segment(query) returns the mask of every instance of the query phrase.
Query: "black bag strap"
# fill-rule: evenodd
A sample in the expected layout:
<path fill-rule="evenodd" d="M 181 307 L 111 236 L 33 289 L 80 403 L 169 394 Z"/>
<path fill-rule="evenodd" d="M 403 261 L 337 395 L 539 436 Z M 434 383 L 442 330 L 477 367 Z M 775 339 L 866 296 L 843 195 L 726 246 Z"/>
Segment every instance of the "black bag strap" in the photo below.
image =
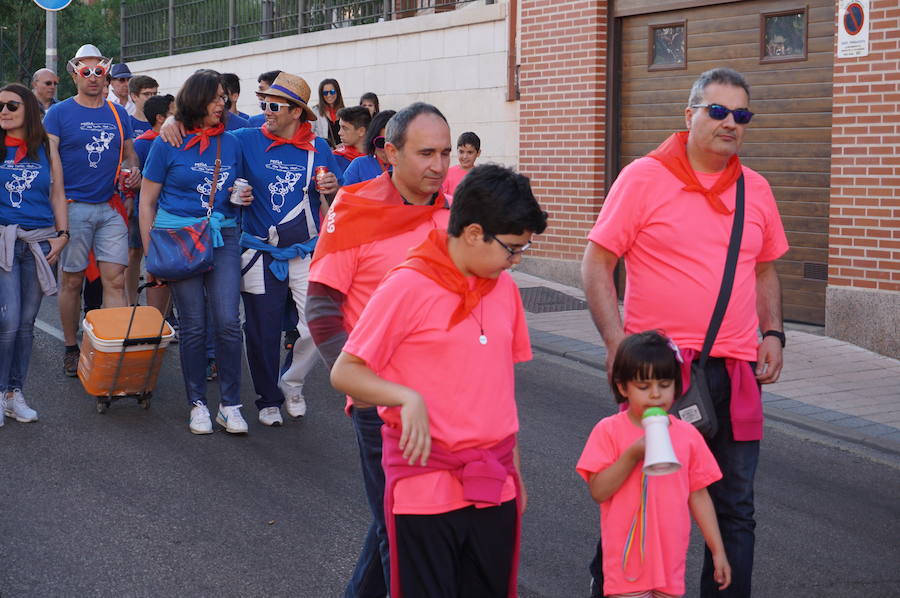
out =
<path fill-rule="evenodd" d="M 729 243 L 722 282 L 717 300 L 706 335 L 698 363 L 701 368 L 705 367 L 712 347 L 721 325 L 729 302 L 735 276 L 744 223 L 744 195 L 744 177 L 742 173 L 737 181 L 736 200 L 732 230 Z"/>

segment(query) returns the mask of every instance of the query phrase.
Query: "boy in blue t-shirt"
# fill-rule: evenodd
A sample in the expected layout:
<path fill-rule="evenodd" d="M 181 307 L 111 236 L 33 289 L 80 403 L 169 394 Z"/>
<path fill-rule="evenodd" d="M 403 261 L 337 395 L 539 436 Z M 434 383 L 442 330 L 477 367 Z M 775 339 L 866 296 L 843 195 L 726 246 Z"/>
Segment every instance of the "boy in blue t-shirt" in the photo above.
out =
<path fill-rule="evenodd" d="M 102 95 L 110 62 L 108 58 L 101 56 L 95 46 L 85 44 L 67 66 L 77 89 L 77 95 L 50 107 L 43 122 L 52 147 L 58 151 L 63 169 L 66 196 L 69 201 L 70 240 L 61 254 L 59 302 L 60 316 L 65 342 L 64 370 L 67 376 L 77 376 L 78 350 L 76 335 L 80 312 L 80 295 L 85 272 L 89 264 L 89 255 L 93 250 L 103 287 L 103 307 L 125 306 L 124 272 L 128 262 L 127 228 L 125 219 L 111 202 L 117 190 L 117 176 L 119 165 L 130 168 L 132 173 L 123 181 L 127 188 L 135 189 L 139 186 L 141 178 L 137 157 L 134 151 L 132 126 L 125 109 L 104 100 Z"/>
<path fill-rule="evenodd" d="M 135 139 L 136 138 L 152 128 L 152 124 L 145 114 L 144 108 L 147 100 L 152 97 L 157 95 L 159 86 L 155 79 L 145 75 L 138 75 L 131 78 L 128 83 L 129 95 L 135 107 L 135 112 L 130 116 Z"/>

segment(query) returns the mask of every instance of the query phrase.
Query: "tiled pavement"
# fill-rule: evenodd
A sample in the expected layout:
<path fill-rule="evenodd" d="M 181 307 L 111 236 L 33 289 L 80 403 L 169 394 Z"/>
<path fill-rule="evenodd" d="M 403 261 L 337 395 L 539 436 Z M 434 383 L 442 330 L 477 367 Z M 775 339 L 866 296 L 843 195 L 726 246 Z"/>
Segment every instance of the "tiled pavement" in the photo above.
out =
<path fill-rule="evenodd" d="M 787 344 L 784 369 L 778 383 L 765 386 L 763 396 L 766 417 L 900 455 L 900 361 L 880 355 L 849 343 L 825 336 L 813 327 L 786 324 Z M 605 369 L 606 350 L 586 308 L 565 311 L 527 312 L 532 342 L 536 349 Z M 581 290 L 552 282 L 521 272 L 513 272 L 514 277 L 520 288 L 544 292 L 548 289 L 579 299 L 585 298 Z"/>

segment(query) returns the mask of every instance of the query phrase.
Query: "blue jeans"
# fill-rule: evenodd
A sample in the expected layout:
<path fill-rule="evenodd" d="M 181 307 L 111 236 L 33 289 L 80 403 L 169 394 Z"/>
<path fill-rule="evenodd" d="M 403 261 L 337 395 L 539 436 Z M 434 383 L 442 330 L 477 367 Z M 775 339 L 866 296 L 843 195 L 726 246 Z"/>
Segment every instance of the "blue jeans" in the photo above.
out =
<path fill-rule="evenodd" d="M 11 391 L 15 389 L 22 389 L 32 352 L 34 323 L 43 298 L 43 294 L 37 275 L 35 259 L 26 243 L 18 238 L 15 242 L 11 272 L 0 269 L 0 391 Z M 50 252 L 50 244 L 44 241 L 40 243 L 45 255 Z"/>
<path fill-rule="evenodd" d="M 753 484 L 758 462 L 760 445 L 759 441 L 734 441 L 730 413 L 731 384 L 722 359 L 710 359 L 707 369 L 707 379 L 719 422 L 719 430 L 716 436 L 707 442 L 723 474 L 723 478 L 708 487 L 716 513 L 728 560 L 732 568 L 732 583 L 726 590 L 719 591 L 713 577 L 713 567 L 711 553 L 706 548 L 701 579 L 701 598 L 749 598 L 751 594 L 751 580 L 754 556 L 755 532 Z"/>
<path fill-rule="evenodd" d="M 381 427 L 383 423 L 375 407 L 361 409 L 354 407 L 351 414 L 359 445 L 364 485 L 373 520 L 368 531 L 352 577 L 345 591 L 345 598 L 383 598 L 387 596 L 390 583 L 389 547 L 385 523 L 384 502 L 385 478 L 381 463 L 382 449 Z"/>
<path fill-rule="evenodd" d="M 240 405 L 241 361 L 242 340 L 239 313 L 240 291 L 240 261 L 237 228 L 222 228 L 224 245 L 214 249 L 214 268 L 210 271 L 187 279 L 168 282 L 177 309 L 180 329 L 179 350 L 188 401 L 206 403 L 206 329 L 212 326 L 215 334 L 215 352 L 218 366 L 221 404 L 225 406 Z M 213 322 L 208 322 L 208 314 Z"/>

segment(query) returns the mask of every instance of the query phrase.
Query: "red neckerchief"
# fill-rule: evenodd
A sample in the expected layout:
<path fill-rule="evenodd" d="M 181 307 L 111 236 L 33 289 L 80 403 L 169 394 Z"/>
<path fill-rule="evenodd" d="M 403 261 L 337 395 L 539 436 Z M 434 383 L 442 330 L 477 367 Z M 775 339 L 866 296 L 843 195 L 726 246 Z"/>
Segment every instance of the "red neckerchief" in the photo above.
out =
<path fill-rule="evenodd" d="M 331 106 L 326 106 L 326 113 L 327 117 L 332 123 L 337 121 L 337 117 L 336 110 Z"/>
<path fill-rule="evenodd" d="M 152 141 L 159 136 L 159 133 L 151 129 L 146 131 L 137 137 L 136 140 L 148 140 Z"/>
<path fill-rule="evenodd" d="M 199 152 L 201 155 L 206 150 L 210 143 L 210 138 L 222 134 L 226 128 L 222 122 L 213 127 L 205 128 L 200 128 L 200 127 L 187 131 L 186 134 L 193 134 L 196 136 L 188 141 L 182 150 L 183 151 L 199 143 L 200 147 Z"/>
<path fill-rule="evenodd" d="M 395 269 L 408 268 L 417 271 L 452 293 L 459 295 L 460 302 L 450 319 L 448 330 L 468 317 L 484 296 L 492 291 L 497 283 L 498 279 L 476 277 L 474 288 L 470 288 L 467 278 L 457 267 L 450 256 L 448 248 L 448 234 L 446 230 L 433 229 L 422 243 L 410 250 L 406 261 L 395 267 Z"/>
<path fill-rule="evenodd" d="M 299 123 L 291 139 L 280 137 L 269 131 L 267 125 L 264 124 L 261 128 L 262 134 L 267 138 L 274 141 L 266 148 L 266 152 L 275 147 L 280 145 L 289 144 L 294 146 L 298 149 L 315 152 L 314 141 L 316 137 L 309 122 Z"/>
<path fill-rule="evenodd" d="M 740 176 L 742 171 L 740 161 L 737 155 L 731 156 L 716 183 L 709 190 L 700 183 L 688 158 L 686 148 L 688 132 L 684 131 L 673 134 L 656 149 L 649 153 L 648 156 L 657 159 L 675 176 L 686 185 L 682 190 L 690 192 L 698 192 L 705 196 L 715 210 L 723 214 L 730 214 L 734 210 L 727 208 L 719 195 L 734 184 Z"/>
<path fill-rule="evenodd" d="M 14 163 L 19 163 L 27 154 L 28 149 L 25 140 L 13 137 L 8 134 L 5 137 L 5 147 L 18 147 L 14 155 Z"/>
<path fill-rule="evenodd" d="M 436 211 L 446 208 L 444 196 L 439 192 L 434 205 L 406 205 L 393 183 L 389 173 L 384 173 L 374 179 L 343 187 L 339 191 L 328 212 L 319 237 L 313 259 L 313 263 L 327 254 L 360 246 L 364 244 L 392 237 L 414 229 L 433 216 Z"/>
<path fill-rule="evenodd" d="M 348 146 L 343 144 L 333 151 L 333 155 L 339 156 L 351 161 L 358 157 L 361 157 L 367 155 L 363 152 L 361 152 L 354 146 Z"/>

